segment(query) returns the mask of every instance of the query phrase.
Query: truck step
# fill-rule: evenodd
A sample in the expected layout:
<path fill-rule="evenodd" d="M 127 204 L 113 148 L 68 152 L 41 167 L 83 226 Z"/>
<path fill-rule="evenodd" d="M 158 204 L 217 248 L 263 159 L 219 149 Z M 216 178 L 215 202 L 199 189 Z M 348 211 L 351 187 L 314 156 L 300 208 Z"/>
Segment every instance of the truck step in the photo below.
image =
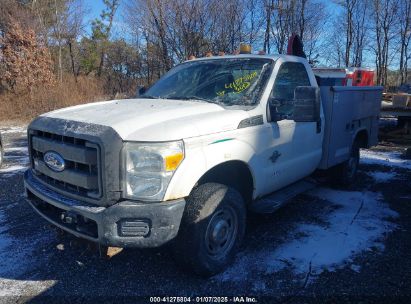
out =
<path fill-rule="evenodd" d="M 302 180 L 268 195 L 261 198 L 252 203 L 250 207 L 250 210 L 256 213 L 272 213 L 291 199 L 300 194 L 316 187 L 317 184 L 314 181 Z"/>

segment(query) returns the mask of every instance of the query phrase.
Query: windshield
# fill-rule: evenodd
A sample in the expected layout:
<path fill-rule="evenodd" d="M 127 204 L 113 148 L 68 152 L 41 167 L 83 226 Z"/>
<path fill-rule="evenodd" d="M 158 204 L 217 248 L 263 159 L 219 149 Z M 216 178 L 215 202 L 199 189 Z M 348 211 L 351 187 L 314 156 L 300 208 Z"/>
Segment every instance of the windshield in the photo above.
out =
<path fill-rule="evenodd" d="M 230 59 L 224 59 L 208 60 L 188 62 L 178 65 L 167 73 L 144 94 L 141 98 L 158 98 L 188 100 L 197 100 L 205 102 L 215 103 L 225 106 L 251 106 L 256 105 L 269 78 L 273 61 L 268 59 L 258 58 L 236 58 Z"/>

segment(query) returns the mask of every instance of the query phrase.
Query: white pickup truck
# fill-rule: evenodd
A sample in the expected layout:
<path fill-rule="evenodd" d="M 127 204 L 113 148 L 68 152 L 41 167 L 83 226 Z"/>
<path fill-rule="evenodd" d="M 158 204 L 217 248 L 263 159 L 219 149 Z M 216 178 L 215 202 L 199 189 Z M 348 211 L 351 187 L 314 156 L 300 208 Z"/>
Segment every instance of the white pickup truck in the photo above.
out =
<path fill-rule="evenodd" d="M 306 60 L 295 56 L 238 55 L 197 59 L 177 65 L 137 99 L 107 101 L 66 108 L 42 115 L 34 120 L 28 128 L 28 136 L 31 167 L 25 174 L 25 185 L 28 201 L 39 214 L 55 225 L 75 235 L 107 246 L 128 247 L 154 247 L 171 242 L 177 262 L 200 275 L 212 275 L 224 269 L 234 256 L 245 233 L 247 211 L 272 212 L 296 195 L 311 187 L 304 179 L 317 170 L 331 168 L 342 183 L 349 183 L 355 176 L 359 160 L 359 148 L 368 147 L 377 143 L 377 129 L 382 87 L 352 87 L 336 86 L 336 79 L 317 77 Z"/>

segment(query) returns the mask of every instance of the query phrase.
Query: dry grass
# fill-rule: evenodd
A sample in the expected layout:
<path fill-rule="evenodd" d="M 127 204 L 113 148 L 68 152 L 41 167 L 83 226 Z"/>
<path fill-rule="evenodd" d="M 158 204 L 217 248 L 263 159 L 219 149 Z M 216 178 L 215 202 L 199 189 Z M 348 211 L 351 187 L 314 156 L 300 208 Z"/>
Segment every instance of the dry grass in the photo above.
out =
<path fill-rule="evenodd" d="M 79 77 L 77 83 L 71 75 L 66 75 L 63 80 L 63 84 L 58 84 L 51 89 L 41 88 L 37 88 L 26 94 L 19 94 L 5 93 L 0 96 L 0 121 L 16 121 L 27 122 L 40 114 L 61 108 L 90 102 L 110 99 L 110 96 L 104 93 L 104 86 L 102 81 L 93 77 Z"/>

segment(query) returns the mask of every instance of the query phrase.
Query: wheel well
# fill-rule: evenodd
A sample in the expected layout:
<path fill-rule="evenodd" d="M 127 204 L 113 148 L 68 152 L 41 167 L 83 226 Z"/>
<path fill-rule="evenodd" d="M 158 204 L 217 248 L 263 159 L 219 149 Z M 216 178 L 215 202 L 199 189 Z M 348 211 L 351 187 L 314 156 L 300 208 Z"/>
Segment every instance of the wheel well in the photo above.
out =
<path fill-rule="evenodd" d="M 237 190 L 243 197 L 246 203 L 250 203 L 252 199 L 254 187 L 253 177 L 248 166 L 244 162 L 238 161 L 229 161 L 218 165 L 212 168 L 201 177 L 197 184 L 199 185 L 210 182 L 220 183 L 231 187 Z"/>
<path fill-rule="evenodd" d="M 368 148 L 368 135 L 367 130 L 363 129 L 364 130 L 360 130 L 356 135 L 354 142 L 356 142 L 358 143 L 360 148 Z"/>

